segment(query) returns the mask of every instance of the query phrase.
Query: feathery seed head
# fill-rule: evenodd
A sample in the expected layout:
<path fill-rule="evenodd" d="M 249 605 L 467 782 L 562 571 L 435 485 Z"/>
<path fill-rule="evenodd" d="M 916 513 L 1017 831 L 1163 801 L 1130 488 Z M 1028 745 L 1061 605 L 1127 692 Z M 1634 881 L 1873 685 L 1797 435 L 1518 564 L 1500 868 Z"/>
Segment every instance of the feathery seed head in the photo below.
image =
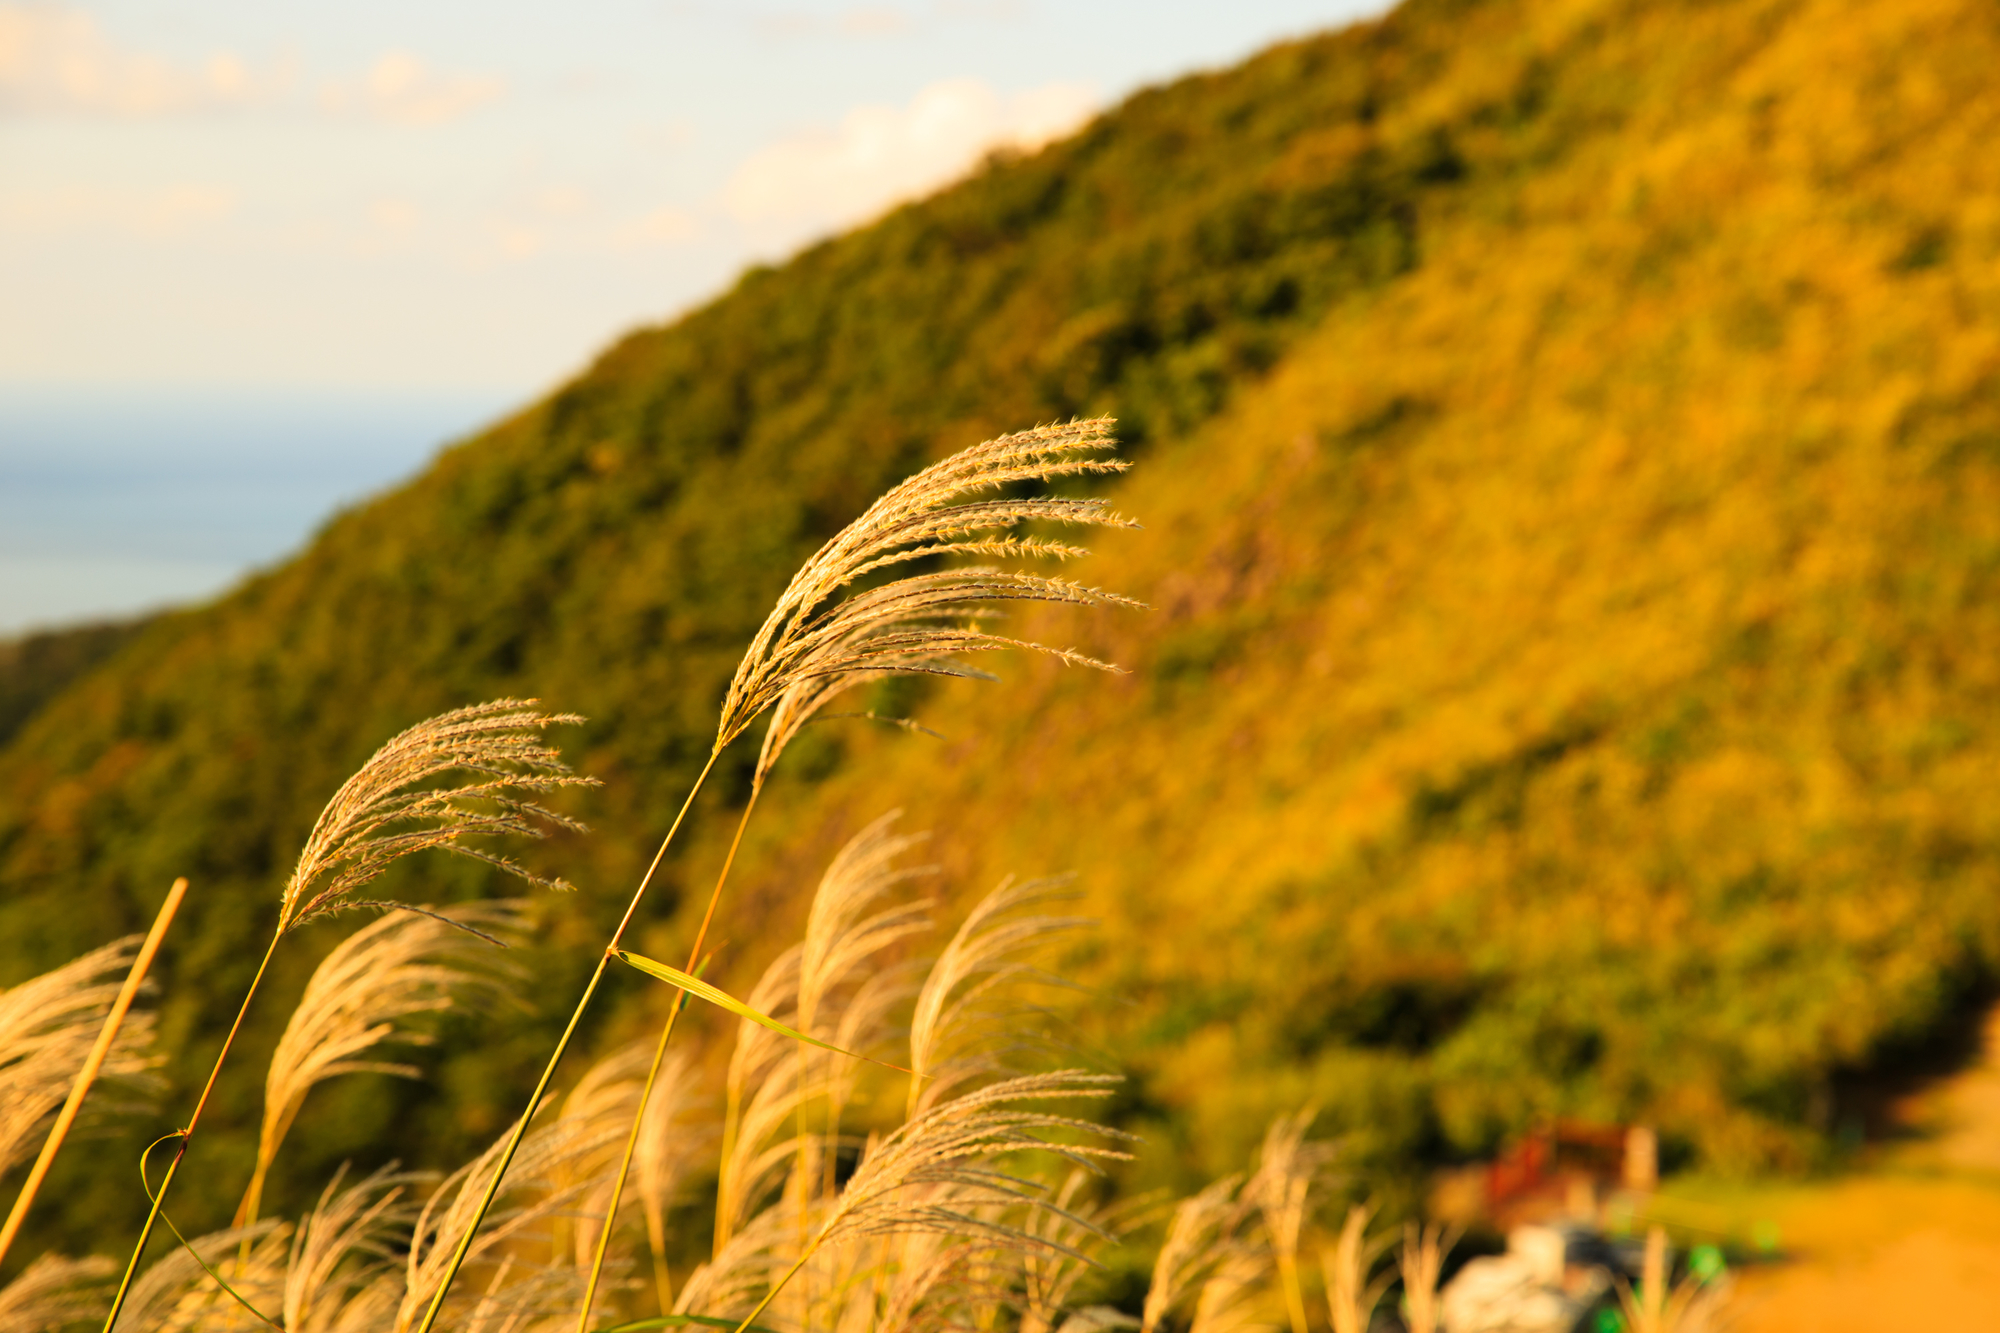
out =
<path fill-rule="evenodd" d="M 538 877 L 508 857 L 464 841 L 471 836 L 509 834 L 541 838 L 549 826 L 586 832 L 580 822 L 548 809 L 526 796 L 570 786 L 597 785 L 594 779 L 575 775 L 539 734 L 549 724 L 582 722 L 576 715 L 540 713 L 532 700 L 504 699 L 454 710 L 409 728 L 385 744 L 341 788 L 320 816 L 282 896 L 281 931 L 365 904 L 351 896 L 408 853 L 436 847 L 488 863 L 528 881 L 558 890 L 571 887 L 560 879 Z M 459 785 L 431 785 L 450 774 Z"/>
<path fill-rule="evenodd" d="M 136 936 L 105 945 L 47 973 L 0 993 L 0 1173 L 33 1153 L 37 1139 L 67 1097 L 119 989 L 119 978 L 130 966 L 139 941 Z M 151 1014 L 132 1014 L 124 1023 L 99 1076 L 145 1098 L 157 1089 L 159 1058 L 151 1053 L 153 1022 Z M 101 1094 L 96 1103 L 101 1110 L 107 1105 Z"/>
<path fill-rule="evenodd" d="M 115 1272 L 110 1260 L 100 1257 L 69 1259 L 49 1252 L 39 1257 L 4 1287 L 0 1287 L 0 1327 L 20 1333 L 54 1333 L 77 1323 L 101 1319 L 109 1303 L 107 1281 Z"/>
<path fill-rule="evenodd" d="M 398 911 L 357 931 L 334 949 L 315 971 L 280 1040 L 267 1069 L 264 1113 L 254 1173 L 236 1224 L 254 1222 L 265 1176 L 311 1089 L 320 1082 L 347 1073 L 370 1072 L 415 1078 L 421 1071 L 411 1065 L 380 1059 L 384 1045 L 428 1045 L 432 1036 L 411 1021 L 475 999 L 491 1004 L 511 1000 L 524 971 L 494 947 L 527 934 L 524 904 L 517 900 L 458 905 L 435 912 Z"/>
<path fill-rule="evenodd" d="M 1073 664 L 1118 669 L 1072 650 L 1007 638 L 979 628 L 999 604 L 1014 601 L 1137 606 L 1131 599 L 1068 581 L 992 567 L 958 568 L 910 575 L 856 593 L 847 590 L 876 571 L 931 557 L 969 555 L 1059 560 L 1087 553 L 1080 546 L 1014 533 L 1035 522 L 1136 528 L 1099 498 L 1038 497 L 970 499 L 1025 481 L 1124 471 L 1127 463 L 1097 456 L 1113 448 L 1108 417 L 1010 434 L 981 443 L 926 468 L 889 491 L 806 562 L 786 588 L 740 664 L 723 705 L 714 749 L 723 749 L 767 709 L 773 711 L 756 774 L 761 782 L 791 738 L 831 698 L 861 681 L 899 675 L 986 676 L 959 660 L 967 653 L 1025 647 Z"/>

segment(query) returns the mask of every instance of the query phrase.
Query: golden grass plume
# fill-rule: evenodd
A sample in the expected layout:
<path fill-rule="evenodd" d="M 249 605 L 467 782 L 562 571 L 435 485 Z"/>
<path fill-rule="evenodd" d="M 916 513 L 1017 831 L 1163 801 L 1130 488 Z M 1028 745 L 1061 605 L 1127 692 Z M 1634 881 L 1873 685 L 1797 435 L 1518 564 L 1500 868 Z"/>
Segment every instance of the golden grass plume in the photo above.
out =
<path fill-rule="evenodd" d="M 116 1271 L 111 1261 L 101 1257 L 74 1259 L 46 1253 L 32 1262 L 0 1291 L 0 1327 L 12 1333 L 55 1333 L 76 1323 L 101 1319 L 109 1303 L 108 1282 Z"/>
<path fill-rule="evenodd" d="M 343 910 L 370 904 L 351 896 L 405 855 L 432 847 L 480 860 L 534 884 L 557 889 L 570 888 L 563 880 L 536 875 L 509 857 L 467 839 L 509 833 L 538 838 L 552 828 L 583 832 L 584 825 L 529 798 L 569 786 L 596 785 L 595 780 L 574 774 L 539 734 L 549 725 L 582 723 L 576 715 L 541 713 L 531 700 L 502 699 L 454 710 L 419 723 L 386 742 L 339 790 L 322 812 L 283 891 L 280 930 L 284 932 Z M 457 785 L 437 785 L 446 777 L 458 778 Z"/>
<path fill-rule="evenodd" d="M 133 936 L 101 947 L 55 969 L 0 993 L 0 1173 L 18 1164 L 37 1148 L 41 1134 L 64 1102 L 133 961 L 140 937 Z M 140 1013 L 128 1016 L 102 1068 L 99 1079 L 119 1085 L 129 1095 L 151 1096 L 160 1084 L 154 1072 L 159 1059 L 151 1053 L 153 1015 Z M 107 1102 L 100 1096 L 95 1106 L 103 1110 Z"/>
<path fill-rule="evenodd" d="M 267 1173 L 311 1089 L 319 1082 L 345 1074 L 371 1072 L 415 1079 L 422 1072 L 414 1066 L 378 1058 L 384 1045 L 428 1045 L 434 1038 L 410 1021 L 473 1000 L 489 1004 L 510 999 L 525 973 L 494 946 L 517 940 L 526 933 L 525 905 L 517 900 L 457 905 L 432 913 L 395 912 L 360 929 L 333 949 L 314 972 L 273 1054 L 267 1071 L 264 1110 L 253 1177 L 235 1222 L 240 1226 L 255 1221 Z"/>
<path fill-rule="evenodd" d="M 1387 1234 L 1370 1240 L 1366 1231 L 1374 1209 L 1357 1203 L 1349 1208 L 1334 1250 L 1322 1250 L 1320 1256 L 1333 1333 L 1366 1333 L 1374 1311 L 1393 1276 L 1389 1271 L 1370 1279 L 1377 1258 L 1392 1242 Z"/>
<path fill-rule="evenodd" d="M 756 769 L 760 780 L 801 727 L 832 698 L 859 681 L 890 675 L 982 676 L 957 659 L 969 653 L 1024 646 L 1074 664 L 1117 670 L 1080 652 L 1000 636 L 977 627 L 1001 603 L 1020 601 L 1137 606 L 1127 598 L 1072 582 L 988 566 L 950 568 L 901 577 L 878 587 L 851 590 L 875 572 L 926 558 L 971 555 L 1016 559 L 1067 559 L 1087 552 L 1067 543 L 1017 533 L 1026 524 L 1136 527 L 1100 498 L 1008 497 L 1001 492 L 1020 483 L 1123 471 L 1128 464 L 1100 456 L 1114 447 L 1108 417 L 1009 434 L 973 446 L 920 471 L 886 493 L 810 558 L 797 572 L 757 634 L 731 682 L 719 719 L 715 750 L 720 751 L 766 709 L 774 709 Z"/>

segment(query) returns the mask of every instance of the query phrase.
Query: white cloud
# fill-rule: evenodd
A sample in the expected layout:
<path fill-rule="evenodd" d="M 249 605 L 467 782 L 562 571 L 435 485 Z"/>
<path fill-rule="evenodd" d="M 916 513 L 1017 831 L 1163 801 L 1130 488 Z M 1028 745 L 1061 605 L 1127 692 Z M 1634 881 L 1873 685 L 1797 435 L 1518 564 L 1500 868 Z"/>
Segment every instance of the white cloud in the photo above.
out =
<path fill-rule="evenodd" d="M 234 108 L 296 106 L 302 102 L 302 82 L 293 63 L 281 59 L 257 68 L 230 51 L 217 51 L 198 61 L 184 62 L 125 47 L 108 37 L 90 14 L 60 5 L 26 5 L 0 0 L 0 110 L 21 113 L 75 113 L 143 118 Z M 450 74 L 432 70 L 414 54 L 400 49 L 385 52 L 363 74 L 321 82 L 317 101 L 323 110 L 364 115 L 397 124 L 430 125 L 452 120 L 500 98 L 506 87 L 494 76 Z"/>
<path fill-rule="evenodd" d="M 859 222 L 900 201 L 924 194 L 964 173 L 986 153 L 1000 147 L 1034 148 L 1079 126 L 1097 106 L 1093 91 L 1076 84 L 1054 84 L 1006 97 L 978 79 L 956 79 L 926 86 L 906 107 L 864 106 L 849 111 L 836 128 L 815 130 L 766 147 L 742 163 L 723 190 L 723 206 L 741 222 L 837 225 Z"/>

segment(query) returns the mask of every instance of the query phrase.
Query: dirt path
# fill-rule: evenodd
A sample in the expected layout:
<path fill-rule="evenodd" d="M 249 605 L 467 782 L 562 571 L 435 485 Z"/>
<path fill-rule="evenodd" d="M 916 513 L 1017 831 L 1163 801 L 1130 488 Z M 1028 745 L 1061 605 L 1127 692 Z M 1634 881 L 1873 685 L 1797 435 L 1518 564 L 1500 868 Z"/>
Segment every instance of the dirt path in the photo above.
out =
<path fill-rule="evenodd" d="M 1911 1137 L 1872 1150 L 1861 1169 L 1834 1181 L 1793 1185 L 1735 1186 L 1688 1183 L 1663 1201 L 1683 1224 L 1746 1236 L 1773 1225 L 1790 1262 L 1740 1272 L 1734 1326 L 1741 1333 L 1879 1333 L 1884 1330 L 2000 1330 L 2000 1009 L 1986 1020 L 1983 1058 L 1975 1065 L 1896 1105 L 1895 1116 Z"/>

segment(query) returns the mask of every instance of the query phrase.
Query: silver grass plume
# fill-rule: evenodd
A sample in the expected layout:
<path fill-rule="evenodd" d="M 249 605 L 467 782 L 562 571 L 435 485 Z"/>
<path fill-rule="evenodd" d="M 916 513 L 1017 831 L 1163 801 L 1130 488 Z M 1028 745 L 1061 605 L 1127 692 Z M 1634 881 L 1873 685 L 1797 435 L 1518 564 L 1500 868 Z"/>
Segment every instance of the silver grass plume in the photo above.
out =
<path fill-rule="evenodd" d="M 1258 1168 L 1244 1189 L 1244 1197 L 1261 1211 L 1283 1287 L 1293 1333 L 1307 1333 L 1307 1318 L 1296 1260 L 1313 1190 L 1323 1183 L 1338 1150 L 1333 1143 L 1305 1140 L 1305 1133 L 1318 1111 L 1311 1106 L 1289 1116 L 1280 1116 L 1267 1131 Z"/>
<path fill-rule="evenodd" d="M 652 1096 L 647 1101 L 634 1153 L 634 1182 L 644 1218 L 659 1307 L 663 1312 L 671 1308 L 672 1282 L 666 1259 L 666 1220 L 697 1160 L 714 1142 L 712 1130 L 688 1123 L 687 1110 L 695 1084 L 694 1059 L 684 1051 L 674 1051 L 665 1059 Z"/>
<path fill-rule="evenodd" d="M 1403 1283 L 1406 1320 L 1411 1333 L 1438 1333 L 1443 1326 L 1438 1287 L 1444 1261 L 1462 1233 L 1458 1227 L 1447 1228 L 1435 1223 L 1420 1228 L 1413 1222 L 1406 1222 L 1398 1264 Z"/>
<path fill-rule="evenodd" d="M 1191 1291 L 1207 1283 L 1242 1253 L 1254 1247 L 1244 1234 L 1246 1224 L 1254 1214 L 1254 1204 L 1238 1196 L 1244 1178 L 1239 1173 L 1219 1180 L 1177 1205 L 1154 1267 L 1142 1315 L 1142 1333 L 1156 1333 L 1167 1315 Z"/>
<path fill-rule="evenodd" d="M 638 1098 L 649 1063 L 650 1043 L 641 1041 L 616 1049 L 589 1068 L 562 1101 L 561 1119 L 576 1124 L 581 1138 L 602 1143 L 608 1151 L 620 1128 L 629 1126 L 638 1111 Z M 603 1151 L 575 1153 L 552 1175 L 551 1182 L 558 1190 L 572 1188 L 578 1200 L 570 1219 L 569 1262 L 586 1273 L 611 1200 L 610 1161 Z M 565 1262 L 559 1246 L 550 1262 Z"/>
<path fill-rule="evenodd" d="M 1369 1205 L 1355 1204 L 1350 1207 L 1334 1251 L 1321 1250 L 1321 1263 L 1333 1333 L 1365 1333 L 1383 1293 L 1394 1277 L 1391 1270 L 1370 1281 L 1369 1274 L 1382 1251 L 1391 1243 L 1386 1234 L 1372 1241 L 1365 1234 L 1374 1209 Z"/>
<path fill-rule="evenodd" d="M 1066 1069 L 998 1082 L 942 1103 L 873 1144 L 792 1265 L 750 1314 L 752 1320 L 820 1249 L 865 1238 L 918 1233 L 982 1242 L 990 1254 L 1061 1247 L 1059 1241 L 1023 1228 L 1016 1216 L 1056 1207 L 1042 1187 L 1008 1167 L 1006 1160 L 1024 1153 L 1051 1154 L 1091 1170 L 1102 1160 L 1127 1156 L 1102 1141 L 1124 1137 L 1088 1121 L 1024 1107 L 1023 1103 L 1107 1096 L 1117 1077 Z M 694 1290 L 743 1289 L 725 1275 L 702 1272 L 683 1294 L 682 1308 L 689 1308 Z M 724 1254 L 709 1266 L 720 1270 L 735 1256 Z M 759 1257 L 746 1252 L 740 1259 L 747 1267 Z"/>
<path fill-rule="evenodd" d="M 482 1215 L 480 1201 L 512 1136 L 512 1127 L 474 1160 L 449 1176 L 420 1209 L 405 1258 L 402 1299 L 390 1328 L 399 1333 L 416 1326 L 445 1277 L 455 1248 L 478 1223 L 468 1254 L 471 1264 L 500 1263 L 506 1274 L 491 1280 L 483 1293 L 456 1297 L 447 1311 L 449 1326 L 472 1326 L 483 1320 L 492 1328 L 520 1325 L 573 1310 L 583 1288 L 582 1276 L 567 1262 L 535 1266 L 518 1257 L 534 1248 L 550 1254 L 550 1226 L 583 1211 L 583 1203 L 601 1190 L 623 1131 L 615 1111 L 632 1109 L 630 1094 L 610 1086 L 616 1079 L 588 1077 L 583 1096 L 563 1114 L 527 1132 L 505 1181 L 504 1205 Z"/>
<path fill-rule="evenodd" d="M 98 948 L 58 968 L 0 993 L 0 1173 L 32 1155 L 87 1057 L 138 947 L 137 935 Z M 99 1078 L 123 1084 L 128 1091 L 147 1096 L 157 1091 L 159 1080 L 153 1072 L 160 1060 L 150 1053 L 153 1016 L 137 1012 L 126 1017 Z"/>
<path fill-rule="evenodd" d="M 460 905 L 425 914 L 397 912 L 362 928 L 333 949 L 315 970 L 272 1056 L 267 1072 L 264 1108 L 255 1171 L 235 1224 L 243 1226 L 256 1219 L 264 1179 L 310 1090 L 319 1082 L 348 1073 L 372 1072 L 408 1078 L 422 1076 L 416 1066 L 380 1059 L 384 1045 L 428 1045 L 434 1038 L 410 1021 L 470 1001 L 491 1004 L 511 999 L 525 972 L 493 948 L 526 934 L 525 903 L 509 900 Z"/>
<path fill-rule="evenodd" d="M 269 1327 L 220 1290 L 195 1257 L 220 1273 L 237 1293 L 267 1315 L 276 1311 L 283 1292 L 285 1259 L 289 1249 L 289 1226 L 268 1220 L 249 1228 L 231 1228 L 191 1238 L 186 1249 L 178 1246 L 148 1268 L 132 1287 L 117 1326 L 143 1333 L 261 1333 Z"/>
<path fill-rule="evenodd" d="M 400 1273 L 394 1259 L 397 1244 L 405 1237 L 417 1211 L 407 1197 L 411 1185 L 422 1178 L 400 1172 L 391 1164 L 343 1188 L 348 1168 L 341 1167 L 292 1236 L 283 1289 L 281 1321 L 288 1333 L 342 1333 L 349 1329 L 380 1329 L 392 1321 L 401 1293 Z"/>
<path fill-rule="evenodd" d="M 0 1287 L 0 1327 L 12 1333 L 57 1333 L 75 1323 L 101 1320 L 109 1303 L 108 1281 L 117 1271 L 110 1260 L 100 1257 L 69 1259 L 52 1253 L 41 1255 L 4 1287 Z"/>
<path fill-rule="evenodd" d="M 903 904 L 872 913 L 867 910 L 900 885 L 936 872 L 933 866 L 896 866 L 897 858 L 926 841 L 928 834 L 894 835 L 889 831 L 901 812 L 890 812 L 865 827 L 837 852 L 815 891 L 803 941 L 773 962 L 747 1000 L 752 1007 L 848 1050 L 864 1050 L 882 1041 L 889 1011 L 910 992 L 895 970 L 867 969 L 883 951 L 929 926 L 925 902 Z M 728 1073 L 724 1157 L 718 1184 L 716 1250 L 718 1254 L 759 1196 L 770 1174 L 796 1152 L 801 1156 L 794 1179 L 809 1195 L 814 1140 L 802 1134 L 793 1148 L 764 1149 L 765 1142 L 810 1100 L 826 1097 L 829 1120 L 838 1120 L 853 1062 L 807 1050 L 761 1025 L 741 1019 Z"/>
<path fill-rule="evenodd" d="M 581 723 L 576 715 L 540 713 L 532 700 L 503 699 L 451 711 L 411 727 L 386 743 L 340 788 L 317 821 L 282 896 L 280 933 L 349 908 L 370 905 L 351 896 L 405 855 L 432 847 L 480 860 L 533 883 L 560 890 L 571 887 L 559 879 L 539 877 L 508 857 L 465 840 L 485 835 L 514 834 L 539 838 L 551 827 L 585 832 L 581 823 L 528 798 L 569 786 L 596 785 L 595 780 L 574 774 L 539 734 L 547 725 Z M 438 785 L 449 776 L 458 785 Z"/>
<path fill-rule="evenodd" d="M 1058 1317 L 1067 1310 L 1074 1287 L 1091 1268 L 1100 1267 L 1096 1256 L 1146 1217 L 1154 1201 L 1145 1197 L 1105 1209 L 1078 1198 L 1090 1179 L 1090 1173 L 1073 1169 L 1052 1197 L 1056 1207 L 1031 1216 L 1022 1228 L 1051 1242 L 1049 1246 L 1023 1254 L 1022 1286 L 1018 1333 L 1052 1333 Z M 1119 1319 L 1136 1328 L 1138 1322 L 1120 1314 Z"/>
<path fill-rule="evenodd" d="M 861 681 L 899 675 L 985 676 L 957 659 L 969 653 L 1025 646 L 1069 663 L 1118 670 L 1074 650 L 1007 638 L 979 628 L 1000 604 L 1019 601 L 1138 606 L 1127 598 L 1072 582 L 988 566 L 951 568 L 906 576 L 857 592 L 853 586 L 874 573 L 926 558 L 965 555 L 1018 559 L 1065 559 L 1087 553 L 1082 547 L 1017 533 L 1031 523 L 1124 527 L 1138 526 L 1111 511 L 1104 499 L 1043 496 L 1013 499 L 998 494 L 1012 485 L 1071 476 L 1123 472 L 1127 463 L 1098 456 L 1114 448 L 1108 417 L 1008 434 L 971 447 L 926 468 L 887 492 L 810 558 L 790 582 L 745 654 L 725 697 L 714 748 L 718 752 L 768 709 L 774 710 L 755 772 L 760 781 L 792 738 L 829 700 Z"/>
<path fill-rule="evenodd" d="M 1241 1333 L 1273 1327 L 1256 1316 L 1256 1300 L 1269 1276 L 1270 1253 L 1259 1246 L 1240 1245 L 1228 1248 L 1200 1290 L 1188 1333 Z"/>
<path fill-rule="evenodd" d="M 1014 881 L 1010 876 L 975 905 L 929 972 L 919 994 L 910 1028 L 911 1082 L 906 1113 L 913 1117 L 967 1080 L 1003 1071 L 1000 1053 L 991 1049 L 996 1035 L 1024 1046 L 1017 1007 L 999 1002 L 1009 984 L 1018 980 L 1054 980 L 1022 957 L 1068 931 L 1089 924 L 1088 918 L 1021 912 L 1026 908 L 1070 897 L 1067 878 Z"/>

